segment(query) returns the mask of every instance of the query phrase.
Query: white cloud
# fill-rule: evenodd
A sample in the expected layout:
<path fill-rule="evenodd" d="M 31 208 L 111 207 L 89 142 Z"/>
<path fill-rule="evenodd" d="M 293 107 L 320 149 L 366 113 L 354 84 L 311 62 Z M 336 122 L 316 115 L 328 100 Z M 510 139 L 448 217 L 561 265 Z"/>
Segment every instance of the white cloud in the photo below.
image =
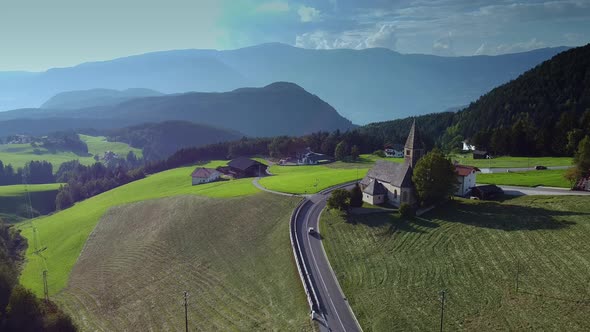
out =
<path fill-rule="evenodd" d="M 286 12 L 290 10 L 290 8 L 288 2 L 282 1 L 270 1 L 272 2 L 267 2 L 263 3 L 257 7 L 256 6 L 256 10 L 257 12 L 268 13 L 275 13 Z"/>
<path fill-rule="evenodd" d="M 455 51 L 453 46 L 453 42 L 452 33 L 450 32 L 449 31 L 448 35 L 435 40 L 432 46 L 432 53 L 436 55 L 445 56 L 455 56 Z"/>
<path fill-rule="evenodd" d="M 321 19 L 321 14 L 319 10 L 313 7 L 310 7 L 303 5 L 299 7 L 298 12 L 301 22 L 310 22 L 317 21 Z"/>
<path fill-rule="evenodd" d="M 530 40 L 522 42 L 518 42 L 510 44 L 500 44 L 495 46 L 491 46 L 484 42 L 474 53 L 474 55 L 495 55 L 511 53 L 523 52 L 545 47 L 548 45 L 544 42 L 538 40 L 535 38 L 530 39 Z"/>
<path fill-rule="evenodd" d="M 392 49 L 396 49 L 397 39 L 394 26 L 389 24 L 377 25 L 374 29 L 366 30 L 350 30 L 339 33 L 331 33 L 323 30 L 303 34 L 296 36 L 295 46 L 304 48 L 317 49 L 334 49 L 339 48 L 360 49 L 380 47 Z"/>

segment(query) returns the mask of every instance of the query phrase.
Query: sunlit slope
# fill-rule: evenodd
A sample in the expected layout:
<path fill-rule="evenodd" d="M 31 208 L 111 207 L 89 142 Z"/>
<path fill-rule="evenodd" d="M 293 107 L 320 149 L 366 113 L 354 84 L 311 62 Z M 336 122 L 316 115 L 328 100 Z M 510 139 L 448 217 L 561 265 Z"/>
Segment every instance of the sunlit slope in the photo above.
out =
<path fill-rule="evenodd" d="M 230 181 L 222 181 L 192 187 L 190 175 L 194 167 L 183 167 L 159 173 L 104 193 L 76 204 L 72 207 L 49 216 L 34 220 L 41 248 L 47 246 L 46 250 L 41 253 L 46 258 L 49 275 L 49 286 L 50 294 L 55 294 L 65 287 L 70 272 L 88 236 L 100 218 L 109 207 L 150 199 L 189 194 L 213 197 L 233 197 L 253 194 L 259 191 L 251 183 L 251 179 L 245 179 Z M 34 246 L 30 244 L 26 253 L 26 261 L 21 276 L 21 282 L 38 294 L 43 293 L 42 274 L 44 266 L 43 260 L 38 256 L 34 254 Z M 33 235 L 31 223 L 27 222 L 19 225 L 23 235 L 32 243 Z M 214 167 L 225 162 L 214 162 L 204 166 Z"/>
<path fill-rule="evenodd" d="M 262 330 L 297 331 L 310 329 L 306 303 L 292 258 L 288 231 L 290 215 L 298 199 L 263 193 L 254 195 L 230 198 L 213 198 L 194 196 L 179 196 L 141 202 L 112 208 L 103 216 L 90 237 L 72 271 L 69 284 L 57 298 L 72 315 L 83 330 L 126 330 L 145 331 L 184 330 L 183 291 L 189 291 L 189 329 L 208 331 L 257 331 Z"/>

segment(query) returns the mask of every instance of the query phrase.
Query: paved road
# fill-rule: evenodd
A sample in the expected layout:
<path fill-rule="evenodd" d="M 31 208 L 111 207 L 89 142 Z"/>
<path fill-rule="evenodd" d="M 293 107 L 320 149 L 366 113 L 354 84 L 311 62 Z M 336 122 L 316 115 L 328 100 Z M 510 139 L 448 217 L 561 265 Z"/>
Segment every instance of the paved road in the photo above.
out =
<path fill-rule="evenodd" d="M 329 196 L 329 192 L 325 192 L 314 195 L 306 200 L 301 207 L 294 223 L 303 261 L 309 274 L 309 278 L 317 296 L 319 312 L 323 318 L 318 319 L 321 331 L 362 331 L 340 287 L 326 255 L 321 240 L 321 231 L 319 228 L 319 218 L 322 211 L 326 205 L 326 201 Z M 318 230 L 319 234 L 310 235 L 308 232 L 309 226 Z"/>

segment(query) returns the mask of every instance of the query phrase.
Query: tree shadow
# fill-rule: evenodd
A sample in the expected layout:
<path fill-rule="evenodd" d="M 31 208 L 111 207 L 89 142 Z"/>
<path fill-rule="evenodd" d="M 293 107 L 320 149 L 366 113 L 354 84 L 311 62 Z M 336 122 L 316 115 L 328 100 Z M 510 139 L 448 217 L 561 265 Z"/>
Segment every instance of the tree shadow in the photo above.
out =
<path fill-rule="evenodd" d="M 445 205 L 425 214 L 425 218 L 434 218 L 443 220 L 449 222 L 458 222 L 473 226 L 509 231 L 528 230 L 544 230 L 559 229 L 568 227 L 577 223 L 563 218 L 570 216 L 590 215 L 590 213 L 565 211 L 550 210 L 542 208 L 509 204 L 500 202 L 508 202 L 511 200 L 507 198 L 505 200 L 468 202 L 452 201 Z"/>

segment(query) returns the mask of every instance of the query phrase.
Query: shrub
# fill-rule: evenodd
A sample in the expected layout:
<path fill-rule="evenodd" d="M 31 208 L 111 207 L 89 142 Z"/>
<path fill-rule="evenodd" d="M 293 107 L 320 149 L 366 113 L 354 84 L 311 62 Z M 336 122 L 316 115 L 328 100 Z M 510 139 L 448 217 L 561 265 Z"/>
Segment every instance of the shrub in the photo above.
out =
<path fill-rule="evenodd" d="M 332 193 L 328 199 L 327 204 L 328 208 L 333 209 L 344 211 L 347 210 L 350 205 L 350 194 L 348 190 L 342 189 L 335 189 Z"/>
<path fill-rule="evenodd" d="M 412 206 L 406 203 L 402 203 L 399 209 L 400 216 L 404 218 L 411 218 L 415 216 L 415 212 Z"/>

